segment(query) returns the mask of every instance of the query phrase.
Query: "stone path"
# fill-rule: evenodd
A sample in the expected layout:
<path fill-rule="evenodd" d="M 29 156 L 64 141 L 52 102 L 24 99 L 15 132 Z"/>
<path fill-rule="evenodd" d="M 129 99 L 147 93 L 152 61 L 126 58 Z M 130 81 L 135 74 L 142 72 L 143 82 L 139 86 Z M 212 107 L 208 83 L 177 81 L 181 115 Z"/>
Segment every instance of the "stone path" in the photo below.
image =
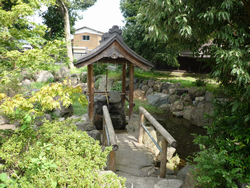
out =
<path fill-rule="evenodd" d="M 154 163 L 154 157 L 152 153 L 142 144 L 138 143 L 134 133 L 129 133 L 123 132 L 125 133 L 116 133 L 117 137 L 117 141 L 119 148 L 116 152 L 116 174 L 121 177 L 126 178 L 126 188 L 179 188 L 182 186 L 183 182 L 180 180 L 175 179 L 175 176 L 166 176 L 166 178 L 158 178 L 159 173 L 159 169 L 155 168 Z"/>

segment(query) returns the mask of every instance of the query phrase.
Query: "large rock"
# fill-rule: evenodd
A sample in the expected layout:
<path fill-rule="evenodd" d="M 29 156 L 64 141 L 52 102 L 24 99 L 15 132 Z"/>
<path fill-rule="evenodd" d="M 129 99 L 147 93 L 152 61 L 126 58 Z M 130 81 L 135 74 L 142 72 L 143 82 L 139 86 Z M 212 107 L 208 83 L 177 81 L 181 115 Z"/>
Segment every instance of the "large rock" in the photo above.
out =
<path fill-rule="evenodd" d="M 194 167 L 190 165 L 187 165 L 179 171 L 177 175 L 177 178 L 183 181 L 185 181 L 187 173 L 192 169 L 194 169 Z"/>
<path fill-rule="evenodd" d="M 181 188 L 183 184 L 183 181 L 175 179 L 163 179 L 159 181 L 154 185 L 154 188 Z"/>
<path fill-rule="evenodd" d="M 68 76 L 70 72 L 70 70 L 65 66 L 61 66 L 60 70 L 59 71 L 59 76 L 64 78 Z"/>
<path fill-rule="evenodd" d="M 184 110 L 183 118 L 184 118 L 190 121 L 192 113 L 192 112 L 194 108 L 190 107 L 185 107 Z"/>
<path fill-rule="evenodd" d="M 106 78 L 102 78 L 99 83 L 99 87 L 98 90 L 103 91 L 107 90 L 106 89 Z M 107 89 L 109 91 L 110 91 L 114 80 L 113 78 L 108 78 Z"/>
<path fill-rule="evenodd" d="M 168 111 L 172 110 L 171 109 L 171 104 L 166 104 L 168 103 L 164 104 L 158 107 L 159 110 Z"/>
<path fill-rule="evenodd" d="M 184 104 L 184 105 L 188 105 L 192 104 L 192 100 L 189 94 L 185 94 L 183 95 L 182 95 L 180 99 Z"/>
<path fill-rule="evenodd" d="M 209 114 L 211 115 L 214 110 L 213 107 L 212 103 L 207 101 L 203 101 L 205 102 L 201 102 L 196 106 L 198 107 L 194 108 L 191 114 L 190 123 L 198 126 L 205 126 L 210 123 L 211 123 L 211 120 L 208 120 L 204 118 L 204 114 Z"/>
<path fill-rule="evenodd" d="M 162 105 L 163 104 L 169 103 L 169 94 L 155 93 L 157 94 L 149 95 L 148 98 L 148 104 L 150 105 L 154 105 L 152 106 L 158 107 Z"/>
<path fill-rule="evenodd" d="M 154 92 L 153 88 L 149 88 L 146 93 L 146 98 Z"/>
<path fill-rule="evenodd" d="M 31 86 L 31 81 L 28 79 L 26 79 L 22 81 L 22 85 L 25 86 Z"/>
<path fill-rule="evenodd" d="M 64 117 L 66 118 L 72 116 L 74 111 L 73 106 L 71 104 L 67 107 L 63 106 L 63 102 L 61 100 L 60 102 L 60 109 L 58 108 L 52 111 L 52 114 L 58 117 Z"/>
<path fill-rule="evenodd" d="M 117 103 L 121 101 L 121 96 L 119 92 L 111 91 L 110 90 L 110 95 L 109 102 L 113 103 Z"/>
<path fill-rule="evenodd" d="M 188 91 L 188 93 L 193 101 L 195 98 L 196 97 L 204 96 L 205 94 L 205 90 L 201 88 L 189 88 Z"/>
<path fill-rule="evenodd" d="M 197 104 L 204 101 L 205 99 L 205 97 L 203 96 L 199 97 L 195 97 L 195 103 Z"/>
<path fill-rule="evenodd" d="M 161 82 L 157 82 L 153 87 L 155 91 L 160 92 L 162 91 L 162 83 Z"/>
<path fill-rule="evenodd" d="M 148 85 L 150 88 L 154 86 L 155 82 L 154 80 L 148 80 Z"/>
<path fill-rule="evenodd" d="M 181 96 L 174 94 L 172 95 L 170 95 L 169 98 L 169 102 L 172 104 L 181 98 L 179 97 Z"/>
<path fill-rule="evenodd" d="M 39 75 L 37 80 L 35 81 L 40 82 L 46 82 L 50 79 L 53 79 L 54 81 L 54 77 L 50 72 L 46 71 L 41 71 Z"/>
<path fill-rule="evenodd" d="M 84 83 L 87 83 L 87 72 L 84 72 L 80 73 L 79 78 L 80 76 L 80 81 Z"/>
<path fill-rule="evenodd" d="M 186 89 L 176 89 L 176 94 L 180 96 L 184 94 L 184 93 L 188 93 L 188 90 Z"/>
<path fill-rule="evenodd" d="M 174 112 L 178 111 L 182 111 L 184 107 L 183 102 L 179 101 L 178 101 L 174 102 L 174 103 L 171 108 L 171 111 Z"/>
<path fill-rule="evenodd" d="M 0 115 L 0 125 L 3 125 L 9 123 L 9 120 L 5 117 Z"/>
<path fill-rule="evenodd" d="M 136 99 L 143 100 L 145 97 L 145 92 L 144 91 L 140 89 L 136 89 L 135 91 L 134 89 L 134 98 Z"/>
<path fill-rule="evenodd" d="M 147 91 L 149 88 L 149 86 L 147 85 L 143 85 L 142 88 L 143 91 L 146 92 L 147 92 Z"/>
<path fill-rule="evenodd" d="M 185 183 L 183 184 L 182 188 L 202 188 L 199 186 L 195 184 L 198 184 L 198 182 L 194 176 L 192 171 L 189 171 L 186 175 Z"/>
<path fill-rule="evenodd" d="M 163 83 L 162 84 L 162 90 L 165 90 L 163 89 L 167 90 L 173 87 L 171 86 L 174 84 L 167 82 Z"/>
<path fill-rule="evenodd" d="M 206 91 L 205 96 L 205 101 L 210 101 L 214 98 L 214 94 L 212 92 Z"/>
<path fill-rule="evenodd" d="M 101 144 L 101 135 L 99 131 L 97 130 L 90 130 L 92 131 L 87 131 L 87 133 L 88 135 L 96 140 L 98 140 Z"/>

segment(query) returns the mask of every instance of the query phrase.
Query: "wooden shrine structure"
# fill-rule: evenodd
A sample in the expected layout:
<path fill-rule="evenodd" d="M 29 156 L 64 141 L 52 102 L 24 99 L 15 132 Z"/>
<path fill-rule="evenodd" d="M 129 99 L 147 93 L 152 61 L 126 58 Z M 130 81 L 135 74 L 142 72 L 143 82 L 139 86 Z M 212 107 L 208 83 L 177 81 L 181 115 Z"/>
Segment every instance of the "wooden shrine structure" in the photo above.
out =
<path fill-rule="evenodd" d="M 126 96 L 128 93 L 129 109 L 129 125 L 132 125 L 133 121 L 132 119 L 133 115 L 133 104 L 134 82 L 134 67 L 137 66 L 147 70 L 151 69 L 153 66 L 151 63 L 137 54 L 126 45 L 123 40 L 122 33 L 121 29 L 115 24 L 108 32 L 103 35 L 99 46 L 94 49 L 94 50 L 78 59 L 75 65 L 78 69 L 84 66 L 87 66 L 87 77 L 88 91 L 87 95 L 89 96 L 89 105 L 88 107 L 89 119 L 93 124 L 94 102 L 94 94 L 98 94 L 94 92 L 94 86 L 93 63 L 105 63 L 122 64 L 122 90 L 120 93 L 122 96 L 122 102 L 125 103 Z M 126 91 L 126 66 L 129 66 L 129 92 Z M 104 90 L 99 93 L 107 93 Z"/>

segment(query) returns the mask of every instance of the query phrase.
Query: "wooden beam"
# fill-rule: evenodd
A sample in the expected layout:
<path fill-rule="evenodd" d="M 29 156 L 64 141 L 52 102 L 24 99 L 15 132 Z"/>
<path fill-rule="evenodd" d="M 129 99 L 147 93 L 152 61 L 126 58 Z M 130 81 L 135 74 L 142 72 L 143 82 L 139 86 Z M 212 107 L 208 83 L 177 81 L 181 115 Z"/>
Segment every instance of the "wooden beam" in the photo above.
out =
<path fill-rule="evenodd" d="M 87 81 L 88 85 L 89 101 L 88 110 L 89 116 L 89 120 L 92 125 L 93 125 L 93 121 L 94 109 L 94 83 L 93 68 L 93 64 L 89 65 L 88 64 L 87 71 Z"/>
<path fill-rule="evenodd" d="M 133 101 L 134 85 L 134 66 L 131 64 L 129 67 L 129 126 L 132 127 L 133 127 Z"/>
<path fill-rule="evenodd" d="M 103 120 L 105 117 L 105 121 L 107 126 L 107 130 L 109 137 L 110 145 L 111 145 L 113 150 L 116 151 L 118 150 L 118 146 L 115 133 L 112 122 L 110 116 L 109 112 L 107 108 L 108 107 L 104 105 L 102 109 L 103 109 Z"/>
<path fill-rule="evenodd" d="M 116 151 L 112 150 L 109 155 L 109 170 L 110 170 L 114 172 L 116 172 L 115 159 L 115 152 Z"/>
<path fill-rule="evenodd" d="M 167 141 L 170 145 L 170 146 L 175 147 L 177 147 L 177 142 L 168 132 L 154 117 L 141 106 L 139 108 L 140 112 L 142 112 L 147 119 L 160 133 Z"/>
<path fill-rule="evenodd" d="M 160 172 L 160 178 L 165 178 L 166 174 L 166 168 L 167 152 L 167 142 L 165 138 L 163 136 L 162 138 L 162 152 L 161 157 Z"/>
<path fill-rule="evenodd" d="M 126 64 L 123 64 L 122 67 L 122 93 L 125 93 L 126 89 Z M 122 96 L 122 101 L 125 105 L 125 96 L 126 95 Z"/>
<path fill-rule="evenodd" d="M 138 142 L 138 143 L 142 143 L 143 135 L 144 130 L 141 124 L 142 124 L 146 125 L 144 124 L 145 120 L 144 115 L 140 110 L 140 114 L 139 118 L 140 116 L 139 127 Z"/>

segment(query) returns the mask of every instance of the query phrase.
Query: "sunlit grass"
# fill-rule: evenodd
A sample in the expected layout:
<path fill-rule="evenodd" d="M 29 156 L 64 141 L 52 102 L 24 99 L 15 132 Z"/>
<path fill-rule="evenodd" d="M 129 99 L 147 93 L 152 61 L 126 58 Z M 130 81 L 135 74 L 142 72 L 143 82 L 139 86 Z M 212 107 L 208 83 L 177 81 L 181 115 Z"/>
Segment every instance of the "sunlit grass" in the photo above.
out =
<path fill-rule="evenodd" d="M 70 69 L 70 73 L 73 74 L 79 74 L 83 72 L 87 72 L 87 66 L 84 67 L 78 68 L 76 68 Z"/>

